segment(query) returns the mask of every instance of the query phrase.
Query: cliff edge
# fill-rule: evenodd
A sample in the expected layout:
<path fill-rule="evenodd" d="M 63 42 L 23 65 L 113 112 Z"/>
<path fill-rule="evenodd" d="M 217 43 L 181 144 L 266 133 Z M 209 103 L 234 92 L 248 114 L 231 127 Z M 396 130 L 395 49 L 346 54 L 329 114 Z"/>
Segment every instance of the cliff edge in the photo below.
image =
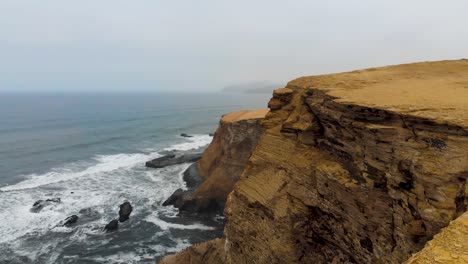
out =
<path fill-rule="evenodd" d="M 407 64 L 344 73 L 300 78 L 275 91 L 269 103 L 270 111 L 262 123 L 265 129 L 240 179 L 229 196 L 226 206 L 225 242 L 222 248 L 205 252 L 205 258 L 218 251 L 216 263 L 234 263 L 402 263 L 419 250 L 453 220 L 461 216 L 467 210 L 468 142 L 468 60 Z M 449 239 L 443 243 L 456 243 L 457 238 Z M 466 237 L 466 229 L 461 229 L 462 235 Z"/>

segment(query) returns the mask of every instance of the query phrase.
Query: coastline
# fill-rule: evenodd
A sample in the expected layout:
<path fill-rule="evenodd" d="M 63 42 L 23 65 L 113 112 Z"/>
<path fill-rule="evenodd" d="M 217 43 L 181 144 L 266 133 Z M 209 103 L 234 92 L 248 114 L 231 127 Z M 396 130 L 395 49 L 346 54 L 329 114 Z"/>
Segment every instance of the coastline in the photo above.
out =
<path fill-rule="evenodd" d="M 165 257 L 159 263 L 227 263 L 380 263 L 401 263 L 428 245 L 426 249 L 417 254 L 411 263 L 431 263 L 439 260 L 443 263 L 462 263 L 468 259 L 468 255 L 460 248 L 465 248 L 468 235 L 464 213 L 468 206 L 466 184 L 466 171 L 468 147 L 466 116 L 468 109 L 465 98 L 467 94 L 463 87 L 468 81 L 468 60 L 459 60 L 398 65 L 329 75 L 305 77 L 291 81 L 285 88 L 275 90 L 269 105 L 270 110 L 262 124 L 265 129 L 241 177 L 230 194 L 225 207 L 226 224 L 223 238 L 195 245 L 177 254 Z M 447 92 L 458 96 L 443 96 L 441 86 Z M 457 234 L 452 239 L 446 234 Z"/>
<path fill-rule="evenodd" d="M 100 263 L 105 260 L 130 263 L 153 263 L 156 257 L 176 252 L 195 243 L 222 236 L 223 217 L 215 215 L 209 217 L 193 215 L 180 217 L 177 210 L 171 207 L 163 207 L 162 203 L 178 188 L 185 188 L 184 173 L 189 164 L 175 165 L 156 170 L 144 167 L 145 162 L 174 150 L 184 152 L 207 146 L 222 114 L 238 108 L 248 108 L 264 105 L 263 96 L 231 95 L 229 99 L 217 94 L 196 95 L 189 98 L 173 96 L 169 98 L 158 94 L 153 96 L 85 96 L 59 95 L 52 97 L 45 96 L 36 101 L 30 102 L 27 96 L 19 98 L 14 109 L 4 109 L 9 104 L 1 104 L 0 109 L 14 119 L 3 120 L 4 127 L 0 131 L 0 161 L 0 185 L 0 215 L 6 223 L 0 227 L 0 251 L 4 261 L 21 264 L 84 261 L 88 263 Z M 103 228 L 118 215 L 119 206 L 128 200 L 134 209 L 128 221 L 119 224 L 119 231 L 106 233 Z M 61 198 L 61 203 L 47 205 L 37 213 L 30 211 L 36 201 Z M 78 216 L 78 221 L 69 227 L 53 228 L 67 218 L 74 215 Z M 45 103 L 54 107 L 45 109 L 40 108 Z M 181 137 L 180 133 L 189 133 L 192 137 Z"/>

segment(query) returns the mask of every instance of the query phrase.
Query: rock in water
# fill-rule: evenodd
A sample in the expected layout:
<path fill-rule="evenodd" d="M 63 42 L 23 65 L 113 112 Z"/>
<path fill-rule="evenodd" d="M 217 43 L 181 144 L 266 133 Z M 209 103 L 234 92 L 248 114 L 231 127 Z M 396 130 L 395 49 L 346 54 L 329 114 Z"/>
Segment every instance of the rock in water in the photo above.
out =
<path fill-rule="evenodd" d="M 119 221 L 122 222 L 123 222 L 129 219 L 129 217 L 133 209 L 131 205 L 128 201 L 127 201 L 120 205 L 119 216 Z"/>
<path fill-rule="evenodd" d="M 118 229 L 118 220 L 115 220 L 115 219 L 111 221 L 105 226 L 105 229 L 107 232 L 114 231 Z"/>
<path fill-rule="evenodd" d="M 150 161 L 146 162 L 146 167 L 157 168 L 162 168 L 168 166 L 185 163 L 194 162 L 200 159 L 202 155 L 202 153 L 189 153 L 180 155 L 182 154 L 174 155 L 176 154 L 171 154 L 158 158 L 154 159 Z"/>
<path fill-rule="evenodd" d="M 188 137 L 186 138 L 194 137 L 185 133 L 183 133 L 179 135 L 182 137 Z"/>
<path fill-rule="evenodd" d="M 68 227 L 77 222 L 79 218 L 77 215 L 73 215 L 69 217 L 68 217 L 64 220 L 62 222 L 61 226 L 63 226 Z"/>
<path fill-rule="evenodd" d="M 61 202 L 61 199 L 59 198 L 53 198 L 51 199 L 41 200 L 37 200 L 33 205 L 33 207 L 29 210 L 32 212 L 37 213 L 41 211 L 44 207 L 54 204 L 57 204 Z"/>
<path fill-rule="evenodd" d="M 46 199 L 46 202 L 57 203 L 61 203 L 61 198 L 53 198 L 49 199 Z"/>
<path fill-rule="evenodd" d="M 176 207 L 180 207 L 177 205 L 181 202 L 180 200 L 182 199 L 185 192 L 181 189 L 177 189 L 168 199 L 166 199 L 162 205 L 165 206 L 173 205 Z"/>
<path fill-rule="evenodd" d="M 183 175 L 183 179 L 185 182 L 189 190 L 192 189 L 196 188 L 203 182 L 203 178 L 199 175 L 199 172 L 197 167 L 197 163 L 194 163 L 188 167 L 184 172 Z"/>

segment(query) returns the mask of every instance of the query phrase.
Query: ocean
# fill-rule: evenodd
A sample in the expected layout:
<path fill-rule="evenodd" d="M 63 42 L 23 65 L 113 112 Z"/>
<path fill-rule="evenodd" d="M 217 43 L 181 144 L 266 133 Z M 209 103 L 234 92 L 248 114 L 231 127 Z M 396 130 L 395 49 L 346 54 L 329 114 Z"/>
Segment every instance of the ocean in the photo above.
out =
<path fill-rule="evenodd" d="M 159 169 L 145 168 L 145 161 L 162 156 L 162 152 L 171 150 L 186 151 L 205 148 L 209 144 L 222 114 L 237 110 L 265 108 L 271 94 L 239 94 L 229 93 L 195 94 L 90 94 L 0 94 L 0 263 L 153 263 L 157 258 L 183 249 L 195 243 L 222 236 L 223 216 L 179 216 L 176 208 L 160 206 L 162 202 L 178 188 L 185 188 L 181 173 L 191 164 L 181 164 Z M 119 205 L 128 200 L 134 208 L 129 220 L 120 224 L 116 232 L 104 232 L 104 226 L 110 221 L 118 217 Z M 44 207 L 40 212 L 31 212 L 34 201 L 59 198 L 61 202 Z M 63 227 L 58 224 L 70 215 L 78 215 L 78 222 L 70 227 Z M 181 137 L 181 132 L 194 136 L 189 138 Z"/>

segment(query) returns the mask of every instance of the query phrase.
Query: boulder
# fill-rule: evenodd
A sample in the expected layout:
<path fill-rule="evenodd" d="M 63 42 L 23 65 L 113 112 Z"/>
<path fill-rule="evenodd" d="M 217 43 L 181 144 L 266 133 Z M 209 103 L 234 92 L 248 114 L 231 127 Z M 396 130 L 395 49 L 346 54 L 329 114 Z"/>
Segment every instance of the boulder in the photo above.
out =
<path fill-rule="evenodd" d="M 162 205 L 165 206 L 174 205 L 175 207 L 179 207 L 184 194 L 185 193 L 184 190 L 180 189 L 177 189 L 169 198 L 164 201 Z"/>
<path fill-rule="evenodd" d="M 115 220 L 115 219 L 111 221 L 106 225 L 104 229 L 108 232 L 117 230 L 118 228 L 118 220 Z"/>
<path fill-rule="evenodd" d="M 179 135 L 182 137 L 188 137 L 186 138 L 194 137 L 185 133 L 183 133 Z"/>
<path fill-rule="evenodd" d="M 131 205 L 128 201 L 127 201 L 120 205 L 119 214 L 119 221 L 122 222 L 123 222 L 129 219 L 129 217 L 133 209 Z"/>
<path fill-rule="evenodd" d="M 73 215 L 66 218 L 66 219 L 61 222 L 60 226 L 63 226 L 68 227 L 74 224 L 78 221 L 79 217 L 77 215 Z"/>
<path fill-rule="evenodd" d="M 61 203 L 61 198 L 52 198 L 50 199 L 46 199 L 46 202 Z"/>
<path fill-rule="evenodd" d="M 55 204 L 61 203 L 61 199 L 59 198 L 53 198 L 49 199 L 43 200 L 38 200 L 35 202 L 30 210 L 32 212 L 37 213 L 47 206 Z"/>

